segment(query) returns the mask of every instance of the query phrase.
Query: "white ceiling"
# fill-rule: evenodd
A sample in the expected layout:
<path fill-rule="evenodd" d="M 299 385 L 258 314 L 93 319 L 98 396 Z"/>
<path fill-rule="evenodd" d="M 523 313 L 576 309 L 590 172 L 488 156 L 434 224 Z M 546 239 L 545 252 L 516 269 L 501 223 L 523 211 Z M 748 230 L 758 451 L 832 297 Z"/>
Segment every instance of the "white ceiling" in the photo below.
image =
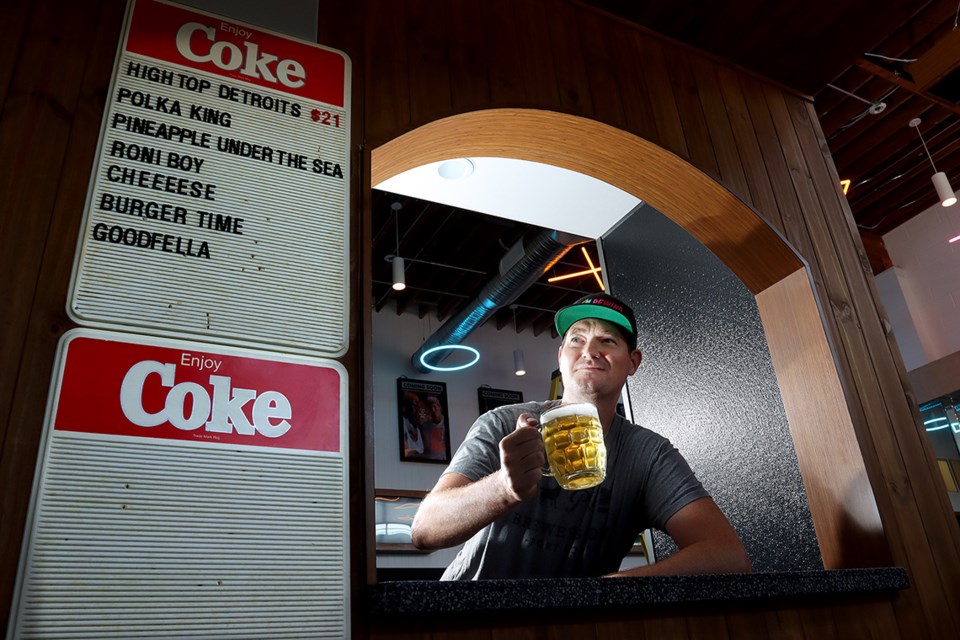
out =
<path fill-rule="evenodd" d="M 420 166 L 375 185 L 377 189 L 505 218 L 595 239 L 601 237 L 641 202 L 637 198 L 600 180 L 550 165 L 514 159 L 480 157 L 469 159 L 476 167 L 471 175 L 457 180 L 444 179 L 437 171 L 442 162 Z"/>

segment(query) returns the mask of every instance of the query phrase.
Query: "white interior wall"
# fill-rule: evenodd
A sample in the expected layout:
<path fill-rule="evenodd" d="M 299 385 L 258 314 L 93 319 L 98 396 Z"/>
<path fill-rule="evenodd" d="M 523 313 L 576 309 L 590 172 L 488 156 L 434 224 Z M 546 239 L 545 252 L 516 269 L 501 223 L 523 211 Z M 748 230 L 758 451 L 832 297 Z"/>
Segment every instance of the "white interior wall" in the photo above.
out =
<path fill-rule="evenodd" d="M 523 392 L 524 400 L 547 399 L 551 375 L 557 366 L 558 341 L 546 332 L 535 338 L 530 330 L 517 334 L 510 327 L 497 332 L 494 323 L 488 322 L 469 335 L 463 344 L 479 349 L 481 355 L 478 364 L 460 371 L 422 373 L 412 367 L 410 357 L 429 336 L 442 324 L 433 317 L 420 318 L 412 314 L 397 315 L 391 308 L 373 315 L 372 347 L 373 351 L 374 418 L 376 427 L 375 450 L 376 483 L 378 488 L 417 490 L 430 490 L 445 467 L 439 463 L 400 462 L 399 420 L 396 387 L 398 377 L 405 376 L 412 379 L 446 383 L 452 452 L 463 440 L 467 431 L 478 415 L 477 389 L 482 385 Z M 513 370 L 513 350 L 518 347 L 524 350 L 527 372 L 526 376 L 515 376 Z M 454 365 L 457 355 L 444 362 L 444 366 Z"/>
<path fill-rule="evenodd" d="M 889 283 L 877 282 L 881 297 L 890 317 L 908 371 L 960 351 L 960 250 L 960 241 L 950 244 L 947 239 L 960 235 L 960 206 L 946 208 L 936 205 L 883 236 L 888 253 L 896 269 L 896 275 L 908 313 L 900 314 L 897 322 L 890 311 L 902 305 L 890 291 Z M 906 322 L 911 322 L 919 344 L 919 353 L 911 346 L 910 329 Z"/>
<path fill-rule="evenodd" d="M 909 371 L 922 366 L 928 362 L 929 358 L 921 343 L 916 325 L 907 301 L 905 291 L 910 289 L 910 283 L 906 274 L 898 267 L 892 267 L 875 276 L 875 281 L 906 369 Z"/>
<path fill-rule="evenodd" d="M 546 399 L 549 392 L 551 374 L 556 368 L 559 343 L 548 331 L 536 338 L 530 329 L 517 335 L 510 327 L 497 332 L 494 323 L 488 322 L 472 333 L 463 343 L 479 349 L 481 356 L 477 365 L 461 371 L 422 373 L 413 368 L 409 358 L 441 324 L 433 317 L 420 318 L 411 314 L 398 315 L 390 308 L 373 315 L 372 341 L 373 355 L 373 400 L 375 435 L 375 484 L 378 489 L 430 490 L 445 468 L 445 464 L 400 461 L 399 417 L 396 388 L 398 376 L 447 384 L 451 453 L 455 452 L 478 414 L 477 390 L 481 385 L 523 392 L 524 400 Z M 378 554 L 378 567 L 446 567 L 456 554 L 456 547 L 424 555 Z M 513 349 L 523 348 L 527 372 L 526 376 L 515 376 L 513 370 Z M 454 365 L 454 355 L 444 365 Z"/>

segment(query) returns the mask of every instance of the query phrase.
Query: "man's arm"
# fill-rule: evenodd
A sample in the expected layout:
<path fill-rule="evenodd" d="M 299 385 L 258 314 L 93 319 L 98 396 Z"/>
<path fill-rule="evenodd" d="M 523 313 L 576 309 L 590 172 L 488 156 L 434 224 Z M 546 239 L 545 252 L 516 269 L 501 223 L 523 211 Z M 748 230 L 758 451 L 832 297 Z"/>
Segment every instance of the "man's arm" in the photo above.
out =
<path fill-rule="evenodd" d="M 687 504 L 672 516 L 665 525 L 666 531 L 677 543 L 678 551 L 664 560 L 648 565 L 611 574 L 607 577 L 657 575 L 682 575 L 712 573 L 739 573 L 751 571 L 751 562 L 741 541 L 726 517 L 711 498 L 704 497 Z"/>
<path fill-rule="evenodd" d="M 499 445 L 501 466 L 497 472 L 474 482 L 457 473 L 449 473 L 441 477 L 434 489 L 428 494 L 418 509 L 412 528 L 412 541 L 415 547 L 426 550 L 450 547 L 466 541 L 482 528 L 513 509 L 523 501 L 533 497 L 538 489 L 544 463 L 543 442 L 533 417 L 525 413 L 520 415 L 516 429 L 501 440 Z"/>

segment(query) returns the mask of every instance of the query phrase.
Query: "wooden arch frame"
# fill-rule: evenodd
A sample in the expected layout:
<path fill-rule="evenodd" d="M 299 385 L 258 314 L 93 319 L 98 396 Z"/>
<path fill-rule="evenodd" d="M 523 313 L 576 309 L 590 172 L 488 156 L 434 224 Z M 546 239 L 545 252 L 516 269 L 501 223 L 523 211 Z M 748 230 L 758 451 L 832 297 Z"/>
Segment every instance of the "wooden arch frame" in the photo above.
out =
<path fill-rule="evenodd" d="M 643 200 L 677 223 L 717 255 L 746 285 L 756 297 L 793 440 L 825 568 L 832 569 L 882 565 L 888 559 L 882 526 L 806 264 L 790 245 L 752 209 L 715 180 L 681 158 L 640 137 L 593 120 L 555 112 L 525 109 L 491 109 L 452 116 L 422 126 L 371 150 L 371 184 L 376 184 L 417 166 L 457 157 L 502 157 L 538 162 L 571 170 L 599 179 Z"/>

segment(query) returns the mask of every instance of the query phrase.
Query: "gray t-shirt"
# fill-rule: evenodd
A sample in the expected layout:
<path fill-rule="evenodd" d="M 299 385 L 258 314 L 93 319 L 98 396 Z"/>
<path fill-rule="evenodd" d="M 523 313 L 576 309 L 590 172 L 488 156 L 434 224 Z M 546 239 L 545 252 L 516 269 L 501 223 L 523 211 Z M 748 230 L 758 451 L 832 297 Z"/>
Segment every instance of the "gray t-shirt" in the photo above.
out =
<path fill-rule="evenodd" d="M 708 495 L 682 456 L 667 439 L 647 429 L 628 422 L 617 415 L 605 438 L 607 453 L 607 474 L 603 483 L 591 489 L 571 491 L 561 489 L 553 478 L 543 477 L 537 495 L 482 529 L 467 542 L 442 576 L 442 580 L 508 578 L 586 577 L 616 572 L 641 531 L 651 526 L 663 530 L 668 519 L 686 504 Z M 500 469 L 499 441 L 515 429 L 519 414 L 525 411 L 537 416 L 545 409 L 545 403 L 530 402 L 497 408 L 479 417 L 444 473 L 459 473 L 474 482 Z"/>

